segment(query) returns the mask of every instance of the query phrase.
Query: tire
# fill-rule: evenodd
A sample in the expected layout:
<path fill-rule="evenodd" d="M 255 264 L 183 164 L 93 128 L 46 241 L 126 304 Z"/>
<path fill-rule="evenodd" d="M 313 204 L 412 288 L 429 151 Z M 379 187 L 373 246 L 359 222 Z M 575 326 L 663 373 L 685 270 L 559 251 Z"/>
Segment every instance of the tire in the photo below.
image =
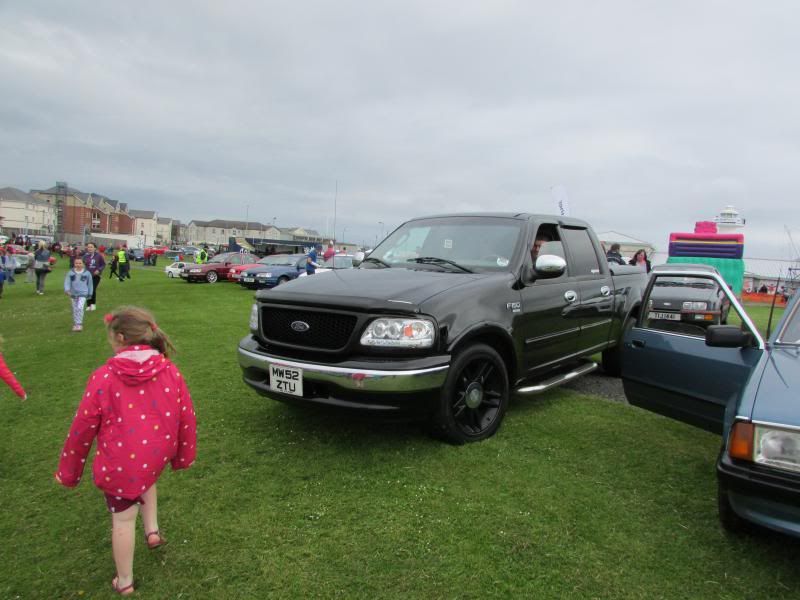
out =
<path fill-rule="evenodd" d="M 741 534 L 751 532 L 752 528 L 751 524 L 736 513 L 730 503 L 728 496 L 728 492 L 722 484 L 718 482 L 718 493 L 717 497 L 718 503 L 718 513 L 721 526 L 726 531 L 733 534 Z"/>
<path fill-rule="evenodd" d="M 216 283 L 218 280 L 218 275 L 216 271 L 212 270 L 206 274 L 206 281 L 211 284 Z"/>
<path fill-rule="evenodd" d="M 174 278 L 174 273 L 170 271 L 169 273 L 168 271 L 168 277 L 170 278 Z"/>
<path fill-rule="evenodd" d="M 507 368 L 498 352 L 486 344 L 476 344 L 465 348 L 457 354 L 451 364 L 446 381 L 441 390 L 438 409 L 432 419 L 435 434 L 446 441 L 457 445 L 486 439 L 495 434 L 501 424 L 507 409 L 510 395 Z"/>
<path fill-rule="evenodd" d="M 622 343 L 625 336 L 632 327 L 636 319 L 630 316 L 624 323 L 617 345 L 602 352 L 602 366 L 605 373 L 610 376 L 615 377 L 620 377 L 622 365 Z"/>
<path fill-rule="evenodd" d="M 278 286 L 286 283 L 291 279 L 287 278 L 289 277 L 283 276 L 277 280 L 276 286 Z"/>

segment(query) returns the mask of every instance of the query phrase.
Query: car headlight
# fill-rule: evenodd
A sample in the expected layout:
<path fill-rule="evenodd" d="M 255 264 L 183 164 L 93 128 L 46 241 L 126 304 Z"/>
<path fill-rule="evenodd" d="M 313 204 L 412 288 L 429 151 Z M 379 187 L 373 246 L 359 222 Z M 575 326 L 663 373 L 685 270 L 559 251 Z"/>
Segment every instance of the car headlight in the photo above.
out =
<path fill-rule="evenodd" d="M 707 302 L 683 302 L 682 306 L 682 310 L 686 310 L 697 311 L 707 310 L 708 305 Z"/>
<path fill-rule="evenodd" d="M 272 274 L 267 272 L 263 272 L 265 273 L 259 273 L 255 276 L 257 277 L 262 278 L 268 278 L 272 276 Z"/>
<path fill-rule="evenodd" d="M 201 273 L 202 271 L 202 269 L 196 268 L 188 270 L 191 273 Z"/>
<path fill-rule="evenodd" d="M 252 333 L 258 332 L 258 305 L 254 303 L 251 308 L 250 316 L 249 321 L 249 327 Z"/>
<path fill-rule="evenodd" d="M 800 472 L 800 432 L 780 429 L 769 426 L 755 425 L 754 430 L 753 457 L 754 462 L 782 469 Z"/>
<path fill-rule="evenodd" d="M 371 322 L 365 330 L 360 341 L 361 345 L 372 346 L 414 348 L 427 348 L 433 345 L 435 333 L 435 328 L 431 321 L 425 319 L 379 318 Z"/>

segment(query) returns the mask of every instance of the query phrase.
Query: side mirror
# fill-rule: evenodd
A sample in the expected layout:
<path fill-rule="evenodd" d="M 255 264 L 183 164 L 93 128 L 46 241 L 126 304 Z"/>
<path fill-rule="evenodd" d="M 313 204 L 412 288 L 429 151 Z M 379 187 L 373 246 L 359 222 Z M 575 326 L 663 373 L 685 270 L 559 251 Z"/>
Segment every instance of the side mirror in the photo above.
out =
<path fill-rule="evenodd" d="M 753 337 L 749 332 L 740 330 L 740 327 L 733 325 L 710 325 L 706 330 L 705 342 L 707 346 L 713 347 L 730 348 L 741 348 L 751 346 L 753 341 Z"/>
<path fill-rule="evenodd" d="M 566 271 L 566 261 L 561 257 L 554 255 L 541 255 L 537 257 L 533 271 L 534 276 L 545 279 L 559 277 Z"/>
<path fill-rule="evenodd" d="M 362 251 L 357 251 L 354 255 L 353 262 L 353 266 L 356 267 L 361 264 L 366 256 L 366 254 Z"/>

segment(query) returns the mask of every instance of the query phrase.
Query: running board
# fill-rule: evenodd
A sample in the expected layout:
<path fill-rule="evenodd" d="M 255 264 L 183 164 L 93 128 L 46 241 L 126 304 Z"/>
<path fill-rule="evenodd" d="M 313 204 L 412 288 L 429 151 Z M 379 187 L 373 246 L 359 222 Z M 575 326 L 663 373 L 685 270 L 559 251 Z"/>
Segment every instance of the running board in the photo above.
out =
<path fill-rule="evenodd" d="M 543 392 L 551 388 L 562 384 L 593 371 L 598 368 L 598 364 L 592 361 L 587 361 L 566 373 L 560 374 L 545 380 L 537 384 L 516 389 L 514 393 L 523 394 L 534 394 Z"/>

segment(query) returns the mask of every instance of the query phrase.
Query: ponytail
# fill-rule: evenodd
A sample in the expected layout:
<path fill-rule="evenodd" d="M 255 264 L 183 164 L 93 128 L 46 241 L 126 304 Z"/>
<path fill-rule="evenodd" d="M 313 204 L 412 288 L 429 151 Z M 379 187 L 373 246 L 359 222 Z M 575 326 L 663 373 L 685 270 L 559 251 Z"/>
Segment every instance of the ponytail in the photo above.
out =
<path fill-rule="evenodd" d="M 149 345 L 168 358 L 175 353 L 175 348 L 167 334 L 159 328 L 152 313 L 142 308 L 134 306 L 123 306 L 104 316 L 104 320 L 109 331 L 114 334 L 121 334 L 127 345 Z"/>

